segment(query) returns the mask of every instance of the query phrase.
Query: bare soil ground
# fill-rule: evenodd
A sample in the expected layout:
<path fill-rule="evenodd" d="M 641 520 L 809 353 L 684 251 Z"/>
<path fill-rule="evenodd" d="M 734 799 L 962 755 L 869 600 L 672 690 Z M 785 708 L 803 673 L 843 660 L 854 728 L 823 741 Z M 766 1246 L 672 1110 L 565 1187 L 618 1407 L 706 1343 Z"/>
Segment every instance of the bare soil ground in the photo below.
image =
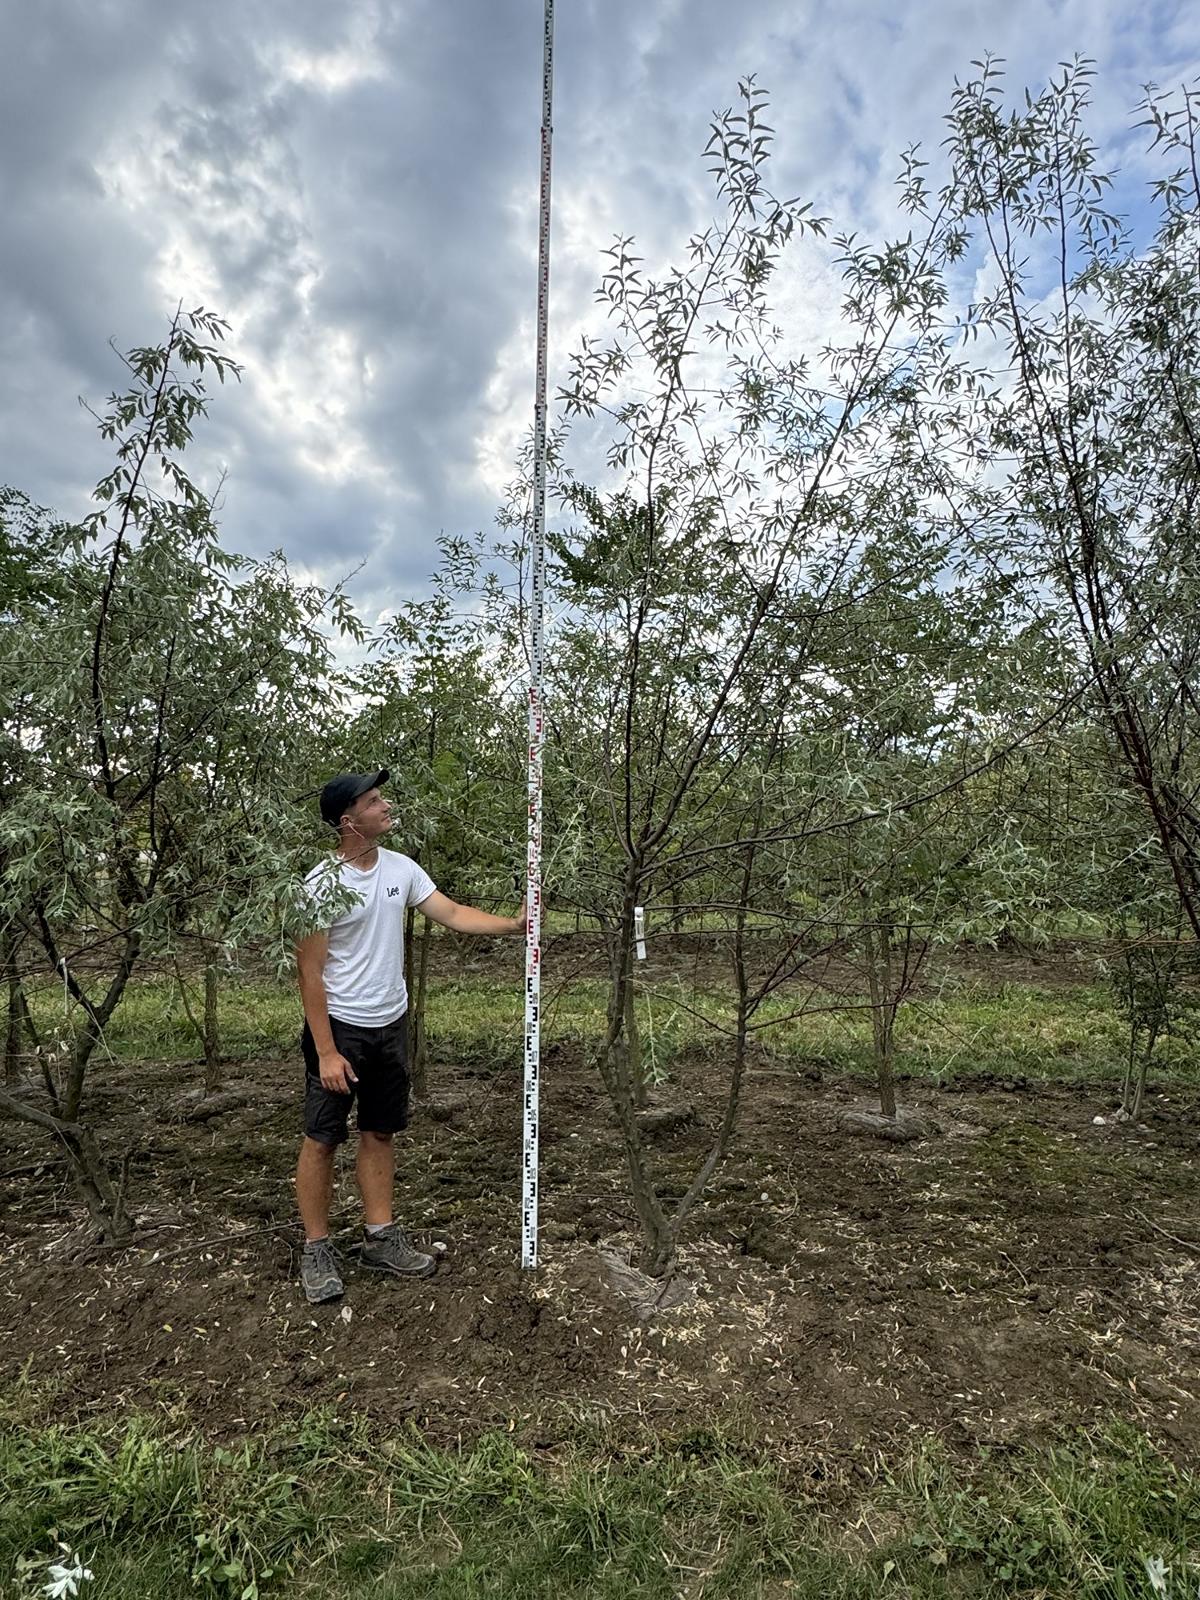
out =
<path fill-rule="evenodd" d="M 566 1045 L 547 1048 L 543 1100 L 543 1262 L 535 1275 L 518 1269 L 518 1076 L 485 1062 L 435 1065 L 441 1115 L 420 1112 L 399 1147 L 399 1214 L 423 1242 L 444 1241 L 448 1251 L 435 1279 L 405 1284 L 362 1272 L 348 1256 L 345 1301 L 313 1310 L 299 1292 L 290 1182 L 301 1115 L 299 1061 L 267 1061 L 238 1071 L 248 1102 L 200 1124 L 179 1120 L 188 1083 L 177 1068 L 98 1070 L 91 1115 L 111 1150 L 129 1149 L 132 1207 L 147 1226 L 136 1247 L 77 1260 L 81 1216 L 65 1171 L 35 1128 L 0 1125 L 0 1383 L 28 1373 L 57 1383 L 62 1415 L 178 1404 L 214 1434 L 237 1434 L 321 1405 L 364 1411 L 384 1428 L 410 1418 L 438 1438 L 470 1437 L 498 1425 L 552 1444 L 580 1409 L 603 1413 L 612 1425 L 702 1437 L 713 1427 L 817 1462 L 931 1432 L 964 1449 L 1117 1416 L 1138 1422 L 1181 1457 L 1200 1447 L 1200 1094 L 1153 1098 L 1141 1128 L 1092 1123 L 1112 1106 L 1102 1093 L 979 1081 L 953 1091 L 903 1086 L 940 1131 L 902 1146 L 846 1133 L 838 1116 L 862 1097 L 862 1084 L 762 1062 L 750 1081 L 737 1147 L 688 1231 L 681 1264 L 696 1293 L 675 1308 L 641 1320 L 600 1254 L 635 1242 L 619 1140 L 594 1072 Z M 699 1053 L 680 1061 L 671 1093 L 695 1106 L 695 1120 L 660 1136 L 656 1157 L 667 1192 L 681 1193 L 707 1147 L 719 1115 L 723 1061 Z M 347 1246 L 357 1237 L 349 1152 L 337 1185 Z"/>

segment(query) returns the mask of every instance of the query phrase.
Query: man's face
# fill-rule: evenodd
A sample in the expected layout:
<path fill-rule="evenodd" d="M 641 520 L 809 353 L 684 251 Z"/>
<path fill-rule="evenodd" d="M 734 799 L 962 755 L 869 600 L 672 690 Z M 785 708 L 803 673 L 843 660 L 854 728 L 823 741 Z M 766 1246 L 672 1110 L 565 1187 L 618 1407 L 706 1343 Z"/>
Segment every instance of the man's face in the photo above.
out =
<path fill-rule="evenodd" d="M 372 788 L 362 795 L 344 814 L 344 818 L 355 834 L 367 841 L 375 840 L 391 828 L 392 820 L 390 804 L 378 788 Z"/>

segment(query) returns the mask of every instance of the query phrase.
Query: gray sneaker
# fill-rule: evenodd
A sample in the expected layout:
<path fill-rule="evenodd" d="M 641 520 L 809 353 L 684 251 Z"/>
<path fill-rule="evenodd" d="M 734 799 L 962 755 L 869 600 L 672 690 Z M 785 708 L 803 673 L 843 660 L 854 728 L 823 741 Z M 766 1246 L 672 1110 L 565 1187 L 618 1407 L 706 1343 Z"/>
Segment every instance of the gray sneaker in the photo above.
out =
<path fill-rule="evenodd" d="M 308 1303 L 318 1304 L 337 1299 L 343 1295 L 344 1288 L 339 1269 L 339 1258 L 329 1239 L 305 1243 L 301 1263 L 301 1281 Z"/>
<path fill-rule="evenodd" d="M 381 1233 L 365 1235 L 361 1249 L 361 1262 L 364 1267 L 406 1277 L 428 1277 L 436 1271 L 437 1263 L 434 1257 L 416 1250 L 398 1225 L 392 1223 Z"/>

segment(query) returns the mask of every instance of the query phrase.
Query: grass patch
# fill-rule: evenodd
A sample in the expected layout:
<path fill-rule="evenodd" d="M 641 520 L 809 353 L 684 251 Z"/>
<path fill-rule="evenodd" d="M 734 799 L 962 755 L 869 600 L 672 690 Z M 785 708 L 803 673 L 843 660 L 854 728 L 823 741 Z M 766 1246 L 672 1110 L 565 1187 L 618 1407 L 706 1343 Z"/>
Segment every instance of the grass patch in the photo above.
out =
<path fill-rule="evenodd" d="M 956 981 L 913 999 L 902 1008 L 897 1028 L 897 1072 L 940 1083 L 986 1075 L 1056 1081 L 1117 1082 L 1124 1070 L 1127 1033 L 1106 985 L 1073 985 L 1058 988 Z M 468 1062 L 515 1065 L 521 1057 L 524 994 L 515 969 L 510 978 L 490 974 L 436 975 L 431 982 L 427 1012 L 427 1036 L 436 1055 Z M 805 1062 L 870 1079 L 872 1073 L 870 1014 L 860 1001 L 830 1011 L 828 997 L 815 997 L 811 1015 L 792 1016 L 803 996 L 788 992 L 761 1009 L 755 1039 L 782 1064 Z M 732 1019 L 730 997 L 714 985 L 698 989 L 674 979 L 641 990 L 638 1003 L 643 1047 L 655 1072 L 666 1078 L 681 1052 L 724 1049 Z M 234 1060 L 296 1053 L 302 1017 L 292 984 L 231 975 L 219 991 L 221 1049 Z M 163 977 L 132 982 L 105 1035 L 105 1048 L 120 1060 L 169 1062 L 196 1058 L 199 1047 L 173 982 Z M 547 979 L 542 1039 L 588 1044 L 603 1037 L 607 989 L 602 979 L 582 978 L 559 985 Z M 1169 1037 L 1159 1043 L 1151 1073 L 1153 1083 L 1195 1083 L 1197 1075 L 1196 1049 L 1185 1040 Z M 51 1042 L 64 1026 L 62 987 L 32 986 L 31 1008 L 43 1036 Z"/>
<path fill-rule="evenodd" d="M 89 1600 L 286 1594 L 340 1600 L 369 1593 L 383 1600 L 507 1600 L 684 1596 L 863 1600 L 883 1593 L 920 1597 L 1041 1595 L 1126 1600 L 1155 1594 L 1146 1561 L 1161 1562 L 1169 1594 L 1194 1595 L 1198 1574 L 1187 1565 L 1200 1543 L 1200 1505 L 1195 1482 L 1132 1430 L 1070 1439 L 1052 1447 L 963 1462 L 931 1444 L 900 1463 L 877 1463 L 857 1488 L 733 1449 L 716 1437 L 656 1441 L 619 1453 L 585 1431 L 546 1460 L 499 1435 L 463 1451 L 434 1449 L 414 1433 L 381 1439 L 366 1422 L 313 1414 L 296 1427 L 236 1446 L 211 1444 L 164 1421 L 137 1417 L 106 1426 L 59 1428 L 7 1400 L 0 1409 L 0 1582 L 12 1596 L 38 1593 L 65 1545 L 95 1573 L 82 1590 Z"/>

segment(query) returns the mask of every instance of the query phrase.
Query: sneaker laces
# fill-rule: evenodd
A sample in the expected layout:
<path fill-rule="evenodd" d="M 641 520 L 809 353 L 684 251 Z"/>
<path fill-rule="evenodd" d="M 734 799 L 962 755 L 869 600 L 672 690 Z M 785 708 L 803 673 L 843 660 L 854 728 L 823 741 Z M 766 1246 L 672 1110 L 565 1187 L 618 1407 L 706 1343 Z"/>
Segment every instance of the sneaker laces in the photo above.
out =
<path fill-rule="evenodd" d="M 366 1243 L 381 1243 L 389 1241 L 394 1241 L 410 1247 L 410 1241 L 406 1233 L 398 1223 L 392 1222 L 373 1232 L 367 1231 L 366 1238 Z"/>
<path fill-rule="evenodd" d="M 389 1224 L 387 1230 L 374 1236 L 374 1242 L 381 1244 L 390 1244 L 401 1257 L 415 1258 L 424 1254 L 414 1244 L 403 1228 L 397 1223 Z"/>
<path fill-rule="evenodd" d="M 337 1273 L 338 1257 L 330 1241 L 326 1239 L 305 1244 L 305 1252 L 312 1264 L 320 1270 Z"/>

